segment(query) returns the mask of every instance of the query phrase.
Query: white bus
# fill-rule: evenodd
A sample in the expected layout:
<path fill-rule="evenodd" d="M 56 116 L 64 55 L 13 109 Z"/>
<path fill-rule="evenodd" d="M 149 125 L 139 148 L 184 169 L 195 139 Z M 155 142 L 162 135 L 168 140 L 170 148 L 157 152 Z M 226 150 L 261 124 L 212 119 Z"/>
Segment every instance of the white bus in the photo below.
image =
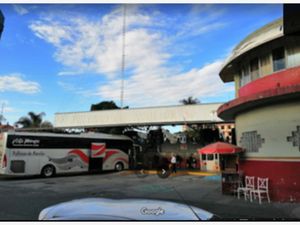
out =
<path fill-rule="evenodd" d="M 75 135 L 47 133 L 10 132 L 0 134 L 0 174 L 11 175 L 41 175 L 45 177 L 50 177 L 56 174 L 75 172 L 93 172 L 105 170 L 119 170 L 128 169 L 129 165 L 129 155 L 130 151 L 139 146 L 134 146 L 132 141 L 129 137 L 121 135 L 114 135 L 91 133 L 81 134 Z"/>

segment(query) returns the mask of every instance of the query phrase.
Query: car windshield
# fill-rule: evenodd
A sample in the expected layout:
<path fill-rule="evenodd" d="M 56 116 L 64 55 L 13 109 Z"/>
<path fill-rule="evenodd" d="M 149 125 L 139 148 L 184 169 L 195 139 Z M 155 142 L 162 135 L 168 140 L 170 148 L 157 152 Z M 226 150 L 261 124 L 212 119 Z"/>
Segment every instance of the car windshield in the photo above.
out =
<path fill-rule="evenodd" d="M 0 3 L 0 220 L 135 220 L 139 221 L 186 220 L 300 220 L 300 172 L 299 168 L 300 132 L 299 112 L 300 108 L 300 4 L 269 3 L 241 4 L 236 3 L 152 4 L 110 3 L 42 4 L 25 2 L 16 4 Z"/>

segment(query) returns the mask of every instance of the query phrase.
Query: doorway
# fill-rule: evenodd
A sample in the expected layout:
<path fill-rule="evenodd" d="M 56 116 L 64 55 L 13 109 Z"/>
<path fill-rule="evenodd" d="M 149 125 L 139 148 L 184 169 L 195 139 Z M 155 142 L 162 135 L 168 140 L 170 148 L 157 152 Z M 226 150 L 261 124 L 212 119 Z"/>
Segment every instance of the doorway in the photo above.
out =
<path fill-rule="evenodd" d="M 98 172 L 102 171 L 103 163 L 103 158 L 89 158 L 89 172 Z"/>

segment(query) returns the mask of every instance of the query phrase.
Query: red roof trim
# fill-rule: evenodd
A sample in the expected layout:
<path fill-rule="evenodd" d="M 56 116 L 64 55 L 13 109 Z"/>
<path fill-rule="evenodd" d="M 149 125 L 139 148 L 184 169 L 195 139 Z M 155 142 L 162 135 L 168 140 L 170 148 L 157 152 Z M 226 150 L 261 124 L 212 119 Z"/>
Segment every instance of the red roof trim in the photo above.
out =
<path fill-rule="evenodd" d="M 233 108 L 235 108 L 242 105 L 246 103 L 252 102 L 259 101 L 263 99 L 286 95 L 291 94 L 300 93 L 300 85 L 292 85 L 294 86 L 276 88 L 276 89 L 269 90 L 258 93 L 248 96 L 238 98 L 228 102 L 220 106 L 217 111 L 218 116 L 222 118 L 222 114 L 227 111 Z"/>
<path fill-rule="evenodd" d="M 239 90 L 239 97 L 220 106 L 217 111 L 219 117 L 223 119 L 234 119 L 236 113 L 240 112 L 242 110 L 248 109 L 253 107 L 257 107 L 258 104 L 266 104 L 277 98 L 282 97 L 287 99 L 289 98 L 293 98 L 300 95 L 300 66 L 280 71 L 273 74 L 258 79 L 246 85 Z"/>

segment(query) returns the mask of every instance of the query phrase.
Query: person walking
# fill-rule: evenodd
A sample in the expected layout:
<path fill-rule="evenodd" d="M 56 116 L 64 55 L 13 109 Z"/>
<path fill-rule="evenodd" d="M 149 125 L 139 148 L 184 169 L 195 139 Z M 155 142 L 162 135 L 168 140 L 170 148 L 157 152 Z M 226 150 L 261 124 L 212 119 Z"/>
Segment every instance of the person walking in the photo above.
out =
<path fill-rule="evenodd" d="M 176 173 L 176 158 L 175 154 L 172 154 L 171 161 L 172 169 L 172 173 Z"/>

